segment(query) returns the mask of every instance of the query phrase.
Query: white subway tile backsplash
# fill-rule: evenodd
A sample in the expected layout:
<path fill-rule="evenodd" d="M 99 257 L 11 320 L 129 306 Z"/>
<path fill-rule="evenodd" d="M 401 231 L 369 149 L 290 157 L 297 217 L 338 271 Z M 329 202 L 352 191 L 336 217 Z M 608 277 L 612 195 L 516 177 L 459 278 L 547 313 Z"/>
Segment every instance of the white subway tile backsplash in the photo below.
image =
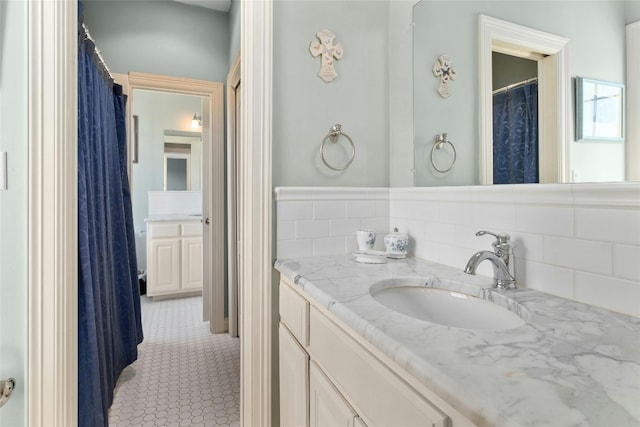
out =
<path fill-rule="evenodd" d="M 516 270 L 517 286 L 524 287 L 570 299 L 574 299 L 574 274 L 573 270 L 537 262 L 525 262 L 516 264 Z"/>
<path fill-rule="evenodd" d="M 616 277 L 640 282 L 640 246 L 618 245 L 614 245 L 614 254 L 613 258 L 614 266 L 614 276 Z"/>
<path fill-rule="evenodd" d="M 575 219 L 576 237 L 585 239 L 596 240 L 636 245 L 640 242 L 640 210 L 636 209 L 576 208 L 575 213 Z"/>
<path fill-rule="evenodd" d="M 516 209 L 514 205 L 500 204 L 478 204 L 473 207 L 473 224 L 480 229 L 489 230 L 514 230 L 516 223 Z"/>
<path fill-rule="evenodd" d="M 442 202 L 438 209 L 438 220 L 443 223 L 454 224 L 472 224 L 473 209 L 473 205 L 468 203 Z"/>
<path fill-rule="evenodd" d="M 148 191 L 148 214 L 151 216 L 157 215 L 194 214 L 202 214 L 202 195 L 200 191 Z"/>
<path fill-rule="evenodd" d="M 277 235 L 277 240 L 290 240 L 295 239 L 295 221 L 277 220 L 277 227 L 276 231 Z"/>
<path fill-rule="evenodd" d="M 618 312 L 640 317 L 640 284 L 636 281 L 632 281 L 588 273 L 576 272 L 575 279 L 575 299 L 578 301 L 612 310 Z"/>
<path fill-rule="evenodd" d="M 520 259 L 526 259 L 530 261 L 543 261 L 543 235 L 523 233 L 513 233 L 511 236 L 511 241 L 515 256 Z"/>
<path fill-rule="evenodd" d="M 380 236 L 389 232 L 389 219 L 386 217 L 382 218 L 365 218 L 361 219 L 361 229 L 373 229 Z"/>
<path fill-rule="evenodd" d="M 338 219 L 346 217 L 346 201 L 317 201 L 313 203 L 314 207 L 314 213 L 313 218 L 317 220 L 318 219 Z"/>
<path fill-rule="evenodd" d="M 348 202 L 347 200 L 346 209 L 347 218 L 360 218 L 375 217 L 376 213 L 376 202 L 373 200 L 353 200 Z"/>
<path fill-rule="evenodd" d="M 516 207 L 516 231 L 559 236 L 565 236 L 569 237 L 573 235 L 573 209 L 569 207 L 541 206 L 524 205 Z"/>
<path fill-rule="evenodd" d="M 376 208 L 375 212 L 375 216 L 380 217 L 389 217 L 390 215 L 390 203 L 388 199 L 386 200 L 376 200 L 375 203 Z"/>
<path fill-rule="evenodd" d="M 329 237 L 329 228 L 330 222 L 327 220 L 320 221 L 296 221 L 295 226 L 296 229 L 295 233 L 296 239 L 308 239 L 325 237 Z"/>
<path fill-rule="evenodd" d="M 298 257 L 308 257 L 313 255 L 313 240 L 309 239 L 303 240 L 280 240 L 276 242 L 276 246 L 277 254 L 278 258 L 282 259 Z"/>
<path fill-rule="evenodd" d="M 356 231 L 361 228 L 361 219 L 334 219 L 330 221 L 330 236 L 344 236 L 351 235 L 355 236 Z"/>
<path fill-rule="evenodd" d="M 543 259 L 546 264 L 554 265 L 589 272 L 611 275 L 613 272 L 613 248 L 611 243 L 603 243 L 599 242 L 549 236 L 545 236 L 543 246 L 544 254 Z"/>
<path fill-rule="evenodd" d="M 344 254 L 346 251 L 346 237 L 333 237 L 331 238 L 322 238 L 313 240 L 313 255 L 318 256 L 340 254 Z"/>
<path fill-rule="evenodd" d="M 313 219 L 313 203 L 308 201 L 284 201 L 277 204 L 277 219 L 282 220 L 309 220 Z"/>
<path fill-rule="evenodd" d="M 376 249 L 384 250 L 383 235 L 396 227 L 410 237 L 410 254 L 462 269 L 472 254 L 480 250 L 491 250 L 492 236 L 474 236 L 479 229 L 510 234 L 515 253 L 517 279 L 520 287 L 526 287 L 634 315 L 640 314 L 640 203 L 636 196 L 640 191 L 640 184 L 626 183 L 617 187 L 612 197 L 608 185 L 524 185 L 456 188 L 450 187 L 387 189 L 285 188 L 277 190 L 277 257 L 282 258 L 353 252 L 357 247 L 355 231 L 360 228 L 374 228 L 378 234 Z M 477 274 L 492 277 L 493 269 L 489 262 L 482 262 Z"/>

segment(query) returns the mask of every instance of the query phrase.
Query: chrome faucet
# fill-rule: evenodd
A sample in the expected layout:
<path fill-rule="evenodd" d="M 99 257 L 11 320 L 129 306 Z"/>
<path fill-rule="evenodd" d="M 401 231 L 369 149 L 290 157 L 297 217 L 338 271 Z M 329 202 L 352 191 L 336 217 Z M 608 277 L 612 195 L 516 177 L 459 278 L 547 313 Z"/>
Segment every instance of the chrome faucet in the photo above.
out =
<path fill-rule="evenodd" d="M 478 231 L 475 236 L 481 236 L 486 234 L 494 236 L 496 240 L 492 245 L 494 248 L 494 252 L 488 251 L 481 251 L 474 254 L 469 260 L 464 271 L 465 273 L 475 275 L 478 266 L 482 261 L 486 260 L 490 261 L 493 266 L 494 272 L 494 287 L 500 289 L 512 289 L 516 287 L 515 274 L 515 261 L 512 246 L 509 244 L 510 236 L 506 234 L 496 234 L 485 231 Z"/>

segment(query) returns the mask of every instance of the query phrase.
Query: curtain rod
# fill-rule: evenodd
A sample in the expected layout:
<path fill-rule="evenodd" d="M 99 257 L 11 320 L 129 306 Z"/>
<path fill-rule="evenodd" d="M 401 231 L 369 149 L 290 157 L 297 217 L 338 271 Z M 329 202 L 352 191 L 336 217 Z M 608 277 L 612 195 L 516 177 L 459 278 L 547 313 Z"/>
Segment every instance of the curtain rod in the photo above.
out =
<path fill-rule="evenodd" d="M 93 52 L 91 52 L 98 63 L 99 68 L 100 68 L 109 80 L 109 84 L 113 84 L 114 80 L 112 73 L 102 55 L 101 51 L 96 47 L 95 41 L 90 32 L 86 24 L 83 21 L 81 27 L 85 41 L 87 40 L 91 42 Z"/>
<path fill-rule="evenodd" d="M 506 91 L 534 82 L 537 82 L 538 78 L 534 77 L 526 80 L 521 81 L 504 87 L 493 91 L 492 93 L 493 95 Z"/>

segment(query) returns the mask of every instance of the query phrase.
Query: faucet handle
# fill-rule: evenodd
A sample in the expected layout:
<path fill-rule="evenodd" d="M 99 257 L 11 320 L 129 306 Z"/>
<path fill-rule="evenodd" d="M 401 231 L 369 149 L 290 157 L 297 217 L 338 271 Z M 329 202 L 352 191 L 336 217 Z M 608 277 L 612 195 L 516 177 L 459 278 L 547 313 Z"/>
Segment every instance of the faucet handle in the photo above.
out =
<path fill-rule="evenodd" d="M 496 240 L 493 245 L 495 246 L 507 244 L 509 243 L 510 237 L 508 234 L 498 234 L 487 231 L 481 231 L 483 230 L 479 231 L 474 235 L 478 236 L 489 235 L 493 236 L 497 239 Z"/>

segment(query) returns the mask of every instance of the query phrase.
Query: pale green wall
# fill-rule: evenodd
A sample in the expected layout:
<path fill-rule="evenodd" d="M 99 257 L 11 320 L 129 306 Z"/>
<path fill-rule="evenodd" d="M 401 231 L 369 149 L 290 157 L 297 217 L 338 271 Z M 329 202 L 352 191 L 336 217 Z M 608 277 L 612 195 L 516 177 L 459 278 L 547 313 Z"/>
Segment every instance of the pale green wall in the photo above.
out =
<path fill-rule="evenodd" d="M 626 1 L 625 4 L 626 8 L 625 12 L 626 18 L 626 22 L 627 24 L 635 22 L 640 20 L 640 0 L 632 0 L 630 1 Z"/>
<path fill-rule="evenodd" d="M 388 71 L 388 19 L 389 7 L 387 1 L 301 1 L 275 0 L 273 14 L 273 185 L 278 186 L 387 186 L 389 182 Z M 332 172 L 321 163 L 319 156 L 320 144 L 332 125 L 342 123 L 344 132 L 353 139 L 357 152 L 355 161 L 342 173 Z M 343 44 L 344 57 L 334 64 L 339 77 L 331 83 L 325 83 L 316 74 L 320 68 L 320 58 L 313 58 L 309 51 L 310 42 L 317 39 L 315 33 L 326 28 L 336 33 L 336 42 Z"/>
<path fill-rule="evenodd" d="M 191 6 L 171 1 L 108 1 L 99 0 L 85 2 L 84 17 L 90 31 L 110 68 L 115 72 L 126 73 L 133 71 L 224 82 L 229 68 L 229 14 L 195 6 Z"/>
<path fill-rule="evenodd" d="M 229 31 L 230 35 L 229 50 L 229 64 L 232 64 L 236 56 L 240 50 L 241 33 L 240 18 L 240 0 L 232 0 L 230 9 L 229 14 Z"/>
<path fill-rule="evenodd" d="M 0 426 L 26 426 L 27 414 L 26 392 L 27 388 L 27 308 L 28 208 L 28 151 L 27 140 L 28 136 L 27 45 L 27 1 L 0 1 L 0 150 L 8 153 L 8 190 L 0 191 L 0 378 L 14 377 L 18 383 L 10 401 L 0 409 Z"/>
<path fill-rule="evenodd" d="M 423 0 L 413 9 L 416 15 L 415 38 L 420 47 L 414 57 L 415 123 L 417 181 L 419 185 L 466 185 L 478 183 L 478 62 L 477 49 L 478 17 L 479 13 L 570 38 L 570 74 L 620 82 L 624 81 L 624 37 L 625 5 L 621 2 L 580 2 L 570 1 L 536 2 L 432 1 Z M 607 180 L 618 180 L 617 175 L 623 174 L 624 144 L 571 143 L 572 166 L 581 170 L 583 179 L 598 181 L 603 179 L 601 173 L 609 173 Z M 433 136 L 446 131 L 457 148 L 458 159 L 452 173 L 444 176 L 429 171 L 424 155 L 433 143 Z M 452 85 L 452 96 L 444 101 L 436 94 L 437 82 L 430 70 L 436 58 L 443 53 L 451 55 L 458 74 Z M 586 168 L 594 157 L 603 165 L 619 165 L 612 167 Z"/>

